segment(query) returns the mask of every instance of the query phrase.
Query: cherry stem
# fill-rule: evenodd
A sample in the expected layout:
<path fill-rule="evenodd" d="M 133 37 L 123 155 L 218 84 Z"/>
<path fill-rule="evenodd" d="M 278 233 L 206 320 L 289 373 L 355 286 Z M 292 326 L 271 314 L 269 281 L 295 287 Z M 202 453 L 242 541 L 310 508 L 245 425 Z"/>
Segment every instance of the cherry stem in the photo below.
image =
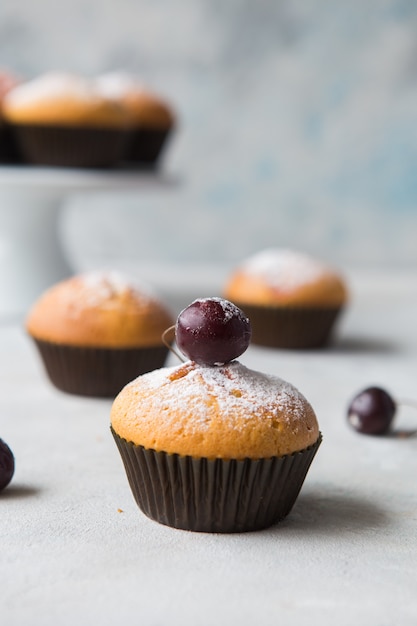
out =
<path fill-rule="evenodd" d="M 167 340 L 167 336 L 170 332 L 171 336 L 175 330 L 175 325 L 172 325 L 163 332 L 162 336 L 162 340 L 164 344 L 180 361 L 184 363 L 186 361 L 185 360 L 182 355 L 173 348 L 172 343 L 174 337 L 172 337 L 171 342 L 168 338 Z"/>

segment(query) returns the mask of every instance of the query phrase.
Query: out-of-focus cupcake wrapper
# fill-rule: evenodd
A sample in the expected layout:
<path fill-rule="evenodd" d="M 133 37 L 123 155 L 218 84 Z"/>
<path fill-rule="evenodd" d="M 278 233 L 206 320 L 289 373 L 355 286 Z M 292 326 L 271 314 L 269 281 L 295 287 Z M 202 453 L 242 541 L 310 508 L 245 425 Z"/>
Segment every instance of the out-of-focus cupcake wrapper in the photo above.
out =
<path fill-rule="evenodd" d="M 16 164 L 22 161 L 18 151 L 14 136 L 8 124 L 4 123 L 0 125 L 0 163 L 7 164 Z"/>
<path fill-rule="evenodd" d="M 166 146 L 172 130 L 171 128 L 162 129 L 152 128 L 138 128 L 131 131 L 130 139 L 124 160 L 128 163 L 134 163 L 147 165 L 151 166 L 156 165 L 162 154 L 163 150 Z"/>
<path fill-rule="evenodd" d="M 24 161 L 37 165 L 85 168 L 103 168 L 115 166 L 122 160 L 127 149 L 129 138 L 128 130 L 108 128 L 95 128 L 37 125 L 23 125 L 14 124 L 12 128 L 16 143 Z"/>
<path fill-rule="evenodd" d="M 45 367 L 48 376 L 52 384 L 62 391 L 72 394 L 84 396 L 114 398 L 128 382 L 140 375 L 163 366 L 167 357 L 168 349 L 164 346 L 137 348 L 99 348 L 81 347 L 51 343 L 34 339 Z"/>
<path fill-rule="evenodd" d="M 259 345 L 287 349 L 311 349 L 324 347 L 329 343 L 338 317 L 341 312 L 341 307 L 326 308 L 276 307 L 264 307 L 235 302 L 250 319 L 252 328 L 252 343 Z"/>
<path fill-rule="evenodd" d="M 267 528 L 287 516 L 293 507 L 304 481 L 311 463 L 321 442 L 321 435 L 315 444 L 301 451 L 285 456 L 254 460 L 230 460 L 199 458 L 154 451 L 124 440 L 111 428 L 112 432 L 120 453 L 134 498 L 142 512 L 155 521 L 178 529 L 203 532 L 230 533 L 253 531 Z"/>

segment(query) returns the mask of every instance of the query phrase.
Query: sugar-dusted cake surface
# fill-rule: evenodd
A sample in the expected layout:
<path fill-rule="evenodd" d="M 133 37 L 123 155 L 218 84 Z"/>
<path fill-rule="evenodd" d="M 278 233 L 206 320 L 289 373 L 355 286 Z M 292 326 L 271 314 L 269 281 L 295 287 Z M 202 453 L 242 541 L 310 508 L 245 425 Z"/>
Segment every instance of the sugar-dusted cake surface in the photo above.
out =
<path fill-rule="evenodd" d="M 272 248 L 261 251 L 249 258 L 238 267 L 231 275 L 225 287 L 225 297 L 235 302 L 271 305 L 271 304 L 325 306 L 341 306 L 347 300 L 347 290 L 343 279 L 337 272 L 320 261 L 308 255 L 288 249 L 278 249 Z"/>
<path fill-rule="evenodd" d="M 3 113 L 6 120 L 12 123 L 75 126 L 111 127 L 122 128 L 127 125 L 126 113 L 122 107 L 111 98 L 106 98 L 96 87 L 95 82 L 80 76 L 62 72 L 48 72 L 28 81 L 21 83 L 9 91 L 3 100 Z"/>
<path fill-rule="evenodd" d="M 108 72 L 110 73 L 100 75 L 96 80 L 96 85 L 100 93 L 116 102 L 120 103 L 125 110 L 133 127 L 137 126 L 146 128 L 167 129 L 171 128 L 175 121 L 175 115 L 170 105 L 161 96 L 150 89 L 139 80 L 135 75 L 124 72 Z"/>
<path fill-rule="evenodd" d="M 27 316 L 26 327 L 30 335 L 37 339 L 70 345 L 104 347 L 141 347 L 162 345 L 162 334 L 173 322 L 171 314 L 167 308 L 148 286 L 115 271 L 94 271 L 78 275 L 57 284 L 46 291 L 35 303 Z"/>
<path fill-rule="evenodd" d="M 319 437 L 318 423 L 312 407 L 304 397 L 294 386 L 280 378 L 254 371 L 235 361 L 222 366 L 200 366 L 191 361 L 181 365 L 157 370 L 141 376 L 127 385 L 115 399 L 111 414 L 112 427 L 119 436 L 137 445 L 163 452 L 198 457 L 232 459 L 253 458 L 266 458 L 290 454 L 304 449 L 316 442 Z"/>

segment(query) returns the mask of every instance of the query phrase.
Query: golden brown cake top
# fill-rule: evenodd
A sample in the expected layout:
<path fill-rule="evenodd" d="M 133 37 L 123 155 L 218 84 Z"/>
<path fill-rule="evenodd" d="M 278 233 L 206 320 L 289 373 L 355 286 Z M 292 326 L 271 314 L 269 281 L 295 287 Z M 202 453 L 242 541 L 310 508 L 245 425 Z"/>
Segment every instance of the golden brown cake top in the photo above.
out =
<path fill-rule="evenodd" d="M 258 253 L 251 257 L 233 272 L 225 286 L 224 293 L 225 297 L 241 304 L 312 306 L 341 306 L 347 301 L 347 290 L 343 278 L 335 271 L 321 262 L 305 254 L 286 249 L 268 249 Z"/>
<path fill-rule="evenodd" d="M 31 124 L 120 128 L 127 127 L 128 121 L 125 110 L 120 104 L 109 98 L 104 97 L 98 90 L 93 81 L 72 74 L 51 72 L 42 75 L 15 87 L 8 92 L 3 101 L 3 116 L 10 123 Z"/>
<path fill-rule="evenodd" d="M 318 424 L 314 411 L 306 399 L 294 386 L 277 377 L 250 370 L 237 361 L 221 366 L 200 366 L 189 360 L 184 364 L 154 371 L 139 377 L 130 383 L 122 390 L 114 401 L 111 413 L 112 427 L 119 436 L 135 444 L 159 451 L 209 458 L 267 458 L 284 455 L 302 450 L 316 442 L 319 436 Z"/>
<path fill-rule="evenodd" d="M 161 129 L 170 128 L 174 123 L 174 115 L 170 107 L 156 95 L 150 93 L 144 92 L 142 93 L 132 93 L 124 98 L 123 103 L 129 113 L 131 121 L 136 125 L 141 126 Z"/>
<path fill-rule="evenodd" d="M 173 322 L 171 314 L 162 302 L 149 289 L 118 272 L 109 272 L 97 271 L 78 275 L 57 284 L 46 291 L 35 303 L 27 316 L 26 327 L 29 334 L 37 339 L 70 345 L 104 347 L 143 347 L 163 345 L 162 334 Z"/>
<path fill-rule="evenodd" d="M 175 122 L 175 116 L 172 108 L 165 99 L 141 82 L 136 76 L 123 72 L 111 72 L 98 77 L 96 83 L 99 90 L 103 95 L 120 103 L 124 107 L 132 125 L 146 128 L 165 129 L 172 127 Z"/>

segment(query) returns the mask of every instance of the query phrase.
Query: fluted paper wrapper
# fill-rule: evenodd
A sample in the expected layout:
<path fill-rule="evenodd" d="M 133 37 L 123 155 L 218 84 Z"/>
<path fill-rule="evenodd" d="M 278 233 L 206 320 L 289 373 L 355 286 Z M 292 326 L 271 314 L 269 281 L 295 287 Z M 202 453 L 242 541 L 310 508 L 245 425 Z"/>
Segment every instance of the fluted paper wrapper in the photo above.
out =
<path fill-rule="evenodd" d="M 56 344 L 44 341 L 34 340 L 39 351 L 49 378 L 53 385 L 62 391 L 73 394 L 85 396 L 114 398 L 125 385 L 140 375 L 163 366 L 167 357 L 168 349 L 164 346 L 126 349 L 81 347 Z"/>
<path fill-rule="evenodd" d="M 26 162 L 38 165 L 85 168 L 103 168 L 115 166 L 122 161 L 128 146 L 129 138 L 128 132 L 122 129 L 74 127 L 39 125 L 16 125 L 13 128 L 15 139 L 23 158 Z"/>
<path fill-rule="evenodd" d="M 126 152 L 125 161 L 134 164 L 134 163 L 152 166 L 156 165 L 166 145 L 169 136 L 171 135 L 172 129 L 154 129 L 138 128 L 132 130 L 128 147 Z"/>
<path fill-rule="evenodd" d="M 17 164 L 21 162 L 21 160 L 16 144 L 14 136 L 11 129 L 8 124 L 4 123 L 0 123 L 0 163 L 7 164 Z"/>
<path fill-rule="evenodd" d="M 289 349 L 312 349 L 326 346 L 329 342 L 337 319 L 341 311 L 341 307 L 325 308 L 307 307 L 264 307 L 252 305 L 242 304 L 236 302 L 250 319 L 252 328 L 252 343 L 264 346 Z"/>
<path fill-rule="evenodd" d="M 259 530 L 270 526 L 287 516 L 295 503 L 311 463 L 321 442 L 321 435 L 315 444 L 302 451 L 280 457 L 252 460 L 232 460 L 197 458 L 154 451 L 124 440 L 111 428 L 112 433 L 119 450 L 133 495 L 140 509 L 150 518 L 160 523 L 180 529 L 204 532 L 231 533 Z"/>

